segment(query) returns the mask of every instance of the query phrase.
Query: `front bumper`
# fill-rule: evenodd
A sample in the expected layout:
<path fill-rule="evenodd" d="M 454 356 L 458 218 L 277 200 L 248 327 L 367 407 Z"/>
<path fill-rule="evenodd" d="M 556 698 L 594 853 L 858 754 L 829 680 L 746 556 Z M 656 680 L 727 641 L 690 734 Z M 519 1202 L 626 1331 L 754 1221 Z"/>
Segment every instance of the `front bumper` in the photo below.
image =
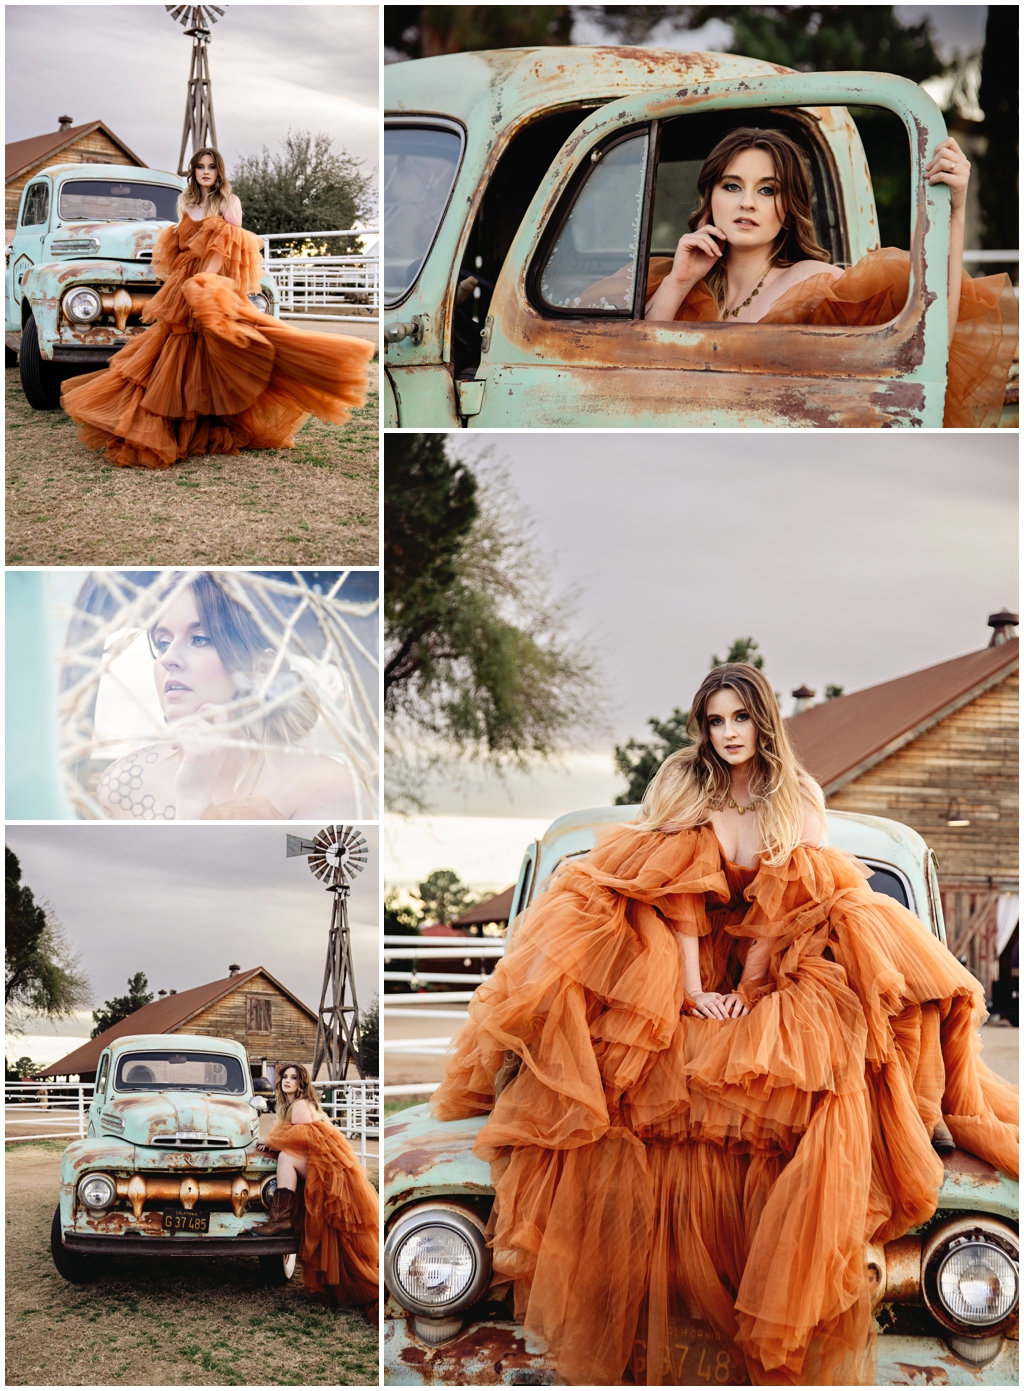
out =
<path fill-rule="evenodd" d="M 139 1256 L 201 1258 L 236 1256 L 288 1255 L 298 1253 L 299 1241 L 298 1236 L 250 1237 L 205 1237 L 166 1232 L 158 1235 L 112 1236 L 64 1232 L 62 1239 L 65 1249 L 82 1255 L 103 1256 Z"/>
<path fill-rule="evenodd" d="M 474 1385 L 554 1385 L 554 1373 L 545 1355 L 528 1352 L 521 1328 L 509 1321 L 484 1321 L 466 1324 L 458 1337 L 438 1347 L 430 1348 L 415 1336 L 410 1318 L 385 1317 L 382 1351 L 383 1384 L 387 1386 Z M 1019 1386 L 1019 1343 L 1014 1339 L 1004 1338 L 1000 1353 L 984 1366 L 976 1367 L 963 1362 L 938 1337 L 887 1335 L 879 1336 L 875 1386 Z M 706 1379 L 676 1384 L 707 1385 Z"/>

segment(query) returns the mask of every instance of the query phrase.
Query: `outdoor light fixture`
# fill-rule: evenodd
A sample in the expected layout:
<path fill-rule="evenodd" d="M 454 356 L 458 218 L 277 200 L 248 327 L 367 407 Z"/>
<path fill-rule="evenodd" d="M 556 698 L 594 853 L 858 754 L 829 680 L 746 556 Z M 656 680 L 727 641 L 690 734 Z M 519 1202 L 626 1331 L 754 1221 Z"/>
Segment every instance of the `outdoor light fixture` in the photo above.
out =
<path fill-rule="evenodd" d="M 962 815 L 958 798 L 951 796 L 946 814 L 946 824 L 951 827 L 962 827 L 970 825 L 970 820 Z"/>

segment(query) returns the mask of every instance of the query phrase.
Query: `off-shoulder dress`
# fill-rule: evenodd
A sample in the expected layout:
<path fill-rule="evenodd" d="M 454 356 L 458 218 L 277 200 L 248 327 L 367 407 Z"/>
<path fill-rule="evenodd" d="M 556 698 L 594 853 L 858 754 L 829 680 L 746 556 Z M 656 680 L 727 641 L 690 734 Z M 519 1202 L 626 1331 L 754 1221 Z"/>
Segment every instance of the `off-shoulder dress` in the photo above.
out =
<path fill-rule="evenodd" d="M 102 371 L 75 377 L 62 386 L 62 406 L 78 424 L 79 439 L 117 465 L 164 469 L 188 456 L 291 447 L 296 433 L 312 414 L 339 425 L 367 399 L 367 365 L 374 352 L 374 344 L 354 337 L 302 331 L 258 311 L 246 296 L 259 290 L 261 263 L 257 237 L 216 215 L 197 221 L 186 215 L 160 235 L 153 253 L 153 268 L 163 283 L 142 317 L 154 327 L 132 339 Z M 218 254 L 224 263 L 221 273 L 204 272 L 202 266 Z"/>
<path fill-rule="evenodd" d="M 441 1119 L 487 1114 L 475 1151 L 491 1163 L 496 1196 L 493 1243 L 495 1279 L 514 1282 L 516 1315 L 568 1384 L 672 1383 L 672 1331 L 684 1319 L 708 1322 L 754 1384 L 864 1384 L 872 1381 L 872 1314 L 865 1244 L 895 1239 L 933 1214 L 945 1169 L 929 1138 L 941 1116 L 960 1146 L 1010 1174 L 1017 1168 L 1017 1093 L 980 1062 L 981 986 L 915 916 L 887 896 L 872 893 L 857 862 L 837 850 L 800 847 L 781 865 L 747 869 L 727 862 L 710 827 L 672 834 L 622 826 L 605 835 L 588 857 L 567 863 L 519 925 L 504 961 L 476 992 L 432 1108 Z M 752 938 L 771 939 L 770 976 L 755 989 L 740 985 L 751 1010 L 745 1017 L 718 1021 L 689 1015 L 677 935 L 699 936 L 704 989 L 733 989 Z M 495 1100 L 494 1077 L 508 1074 L 507 1049 L 519 1057 L 519 1071 Z"/>

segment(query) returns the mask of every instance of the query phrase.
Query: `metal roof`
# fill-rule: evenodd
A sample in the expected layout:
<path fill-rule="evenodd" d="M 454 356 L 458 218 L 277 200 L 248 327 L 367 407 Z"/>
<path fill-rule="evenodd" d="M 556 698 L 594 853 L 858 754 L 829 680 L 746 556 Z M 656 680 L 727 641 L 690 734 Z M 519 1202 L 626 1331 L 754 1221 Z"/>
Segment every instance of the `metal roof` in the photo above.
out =
<path fill-rule="evenodd" d="M 180 1026 L 236 989 L 261 975 L 286 996 L 315 1022 L 318 1016 L 261 966 L 213 982 L 152 1001 L 38 1074 L 42 1076 L 65 1076 L 95 1072 L 101 1054 L 106 1047 L 119 1038 L 130 1035 L 172 1033 Z"/>
<path fill-rule="evenodd" d="M 127 155 L 138 167 L 145 168 L 145 163 L 118 137 L 101 121 L 95 121 L 78 126 L 71 127 L 7 144 L 5 148 L 5 183 L 31 169 L 49 154 L 58 152 L 74 144 L 78 139 L 97 130 L 101 131 Z"/>
<path fill-rule="evenodd" d="M 515 886 L 514 883 L 504 891 L 470 909 L 453 921 L 452 927 L 458 927 L 494 923 L 507 923 L 510 914 Z"/>
<path fill-rule="evenodd" d="M 835 792 L 1016 671 L 1019 664 L 1019 639 L 1014 639 L 812 707 L 786 720 L 787 729 L 797 755 L 827 793 Z"/>

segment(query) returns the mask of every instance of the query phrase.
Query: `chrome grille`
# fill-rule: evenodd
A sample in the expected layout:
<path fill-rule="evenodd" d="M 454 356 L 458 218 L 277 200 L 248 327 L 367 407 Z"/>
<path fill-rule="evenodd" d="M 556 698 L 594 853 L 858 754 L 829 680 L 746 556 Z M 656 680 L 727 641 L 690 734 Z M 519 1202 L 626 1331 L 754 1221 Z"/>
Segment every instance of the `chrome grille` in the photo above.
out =
<path fill-rule="evenodd" d="M 231 1147 L 231 1142 L 229 1138 L 196 1133 L 178 1133 L 153 1137 L 151 1142 L 155 1147 L 178 1148 L 222 1148 Z"/>

